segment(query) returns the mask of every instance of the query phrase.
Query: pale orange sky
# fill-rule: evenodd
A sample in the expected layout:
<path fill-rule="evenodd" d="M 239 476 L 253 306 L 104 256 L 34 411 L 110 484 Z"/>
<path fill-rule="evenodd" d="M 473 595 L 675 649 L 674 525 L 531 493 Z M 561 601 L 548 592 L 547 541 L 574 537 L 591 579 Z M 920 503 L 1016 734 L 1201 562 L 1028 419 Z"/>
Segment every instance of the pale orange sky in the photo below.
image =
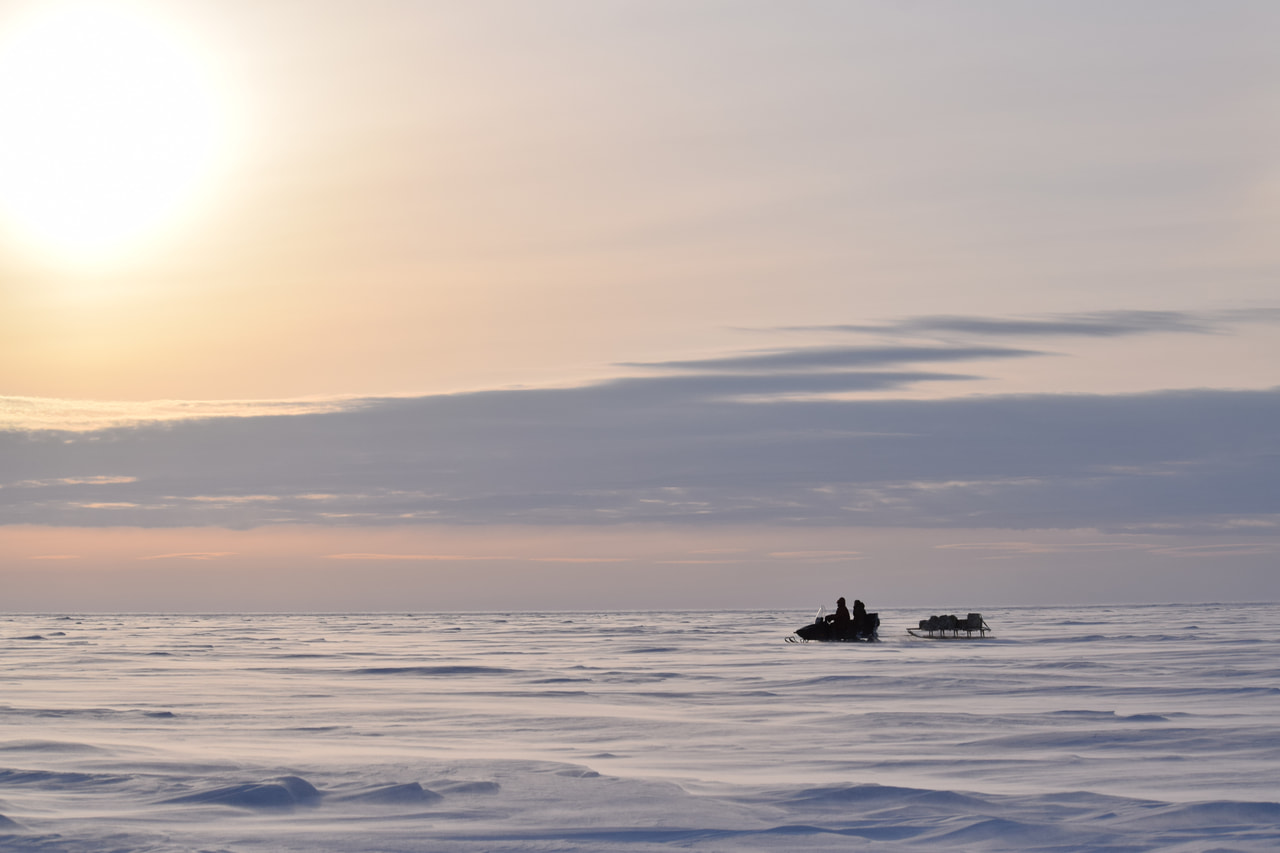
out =
<path fill-rule="evenodd" d="M 1136 598 L 1159 565 L 1188 597 L 1215 596 L 1175 554 L 1193 554 L 1243 597 L 1274 596 L 1280 510 L 1262 483 L 1276 452 L 1265 427 L 1280 378 L 1280 228 L 1279 9 L 1273 3 L 744 3 L 606 0 L 448 3 L 127 1 L 84 43 L 24 36 L 52 8 L 74 24 L 86 4 L 18 2 L 0 6 L 0 66 L 25 86 L 0 86 L 0 130 L 27 140 L 0 157 L 0 553 L 20 606 L 124 606 L 135 591 L 160 584 L 152 606 L 199 607 L 382 607 L 396 596 L 360 593 L 362 573 L 381 573 L 417 607 L 472 607 L 499 580 L 512 601 L 715 603 L 724 583 L 746 583 L 724 605 L 841 595 L 822 566 L 786 563 L 814 588 L 777 583 L 754 557 L 731 563 L 743 574 L 679 573 L 662 556 L 743 544 L 755 554 L 850 550 L 871 556 L 844 565 L 883 595 L 907 599 L 962 563 L 1003 590 L 1000 600 Z M 188 194 L 135 242 L 95 256 L 36 244 L 16 187 L 42 156 L 42 109 L 75 121 L 61 158 L 86 195 L 63 206 L 89 209 L 95 169 L 142 193 L 160 182 L 169 128 L 215 122 Z M 943 544 L 986 541 L 1052 543 L 1063 537 L 1118 543 L 1114 573 L 1080 550 L 1018 550 L 1025 576 Z M 440 536 L 472 555 L 514 555 L 513 564 L 321 561 L 326 551 L 423 553 Z M 57 99 L 99 82 L 158 44 L 152 71 L 67 107 Z M 238 556 L 182 563 L 179 576 L 131 562 L 145 553 L 233 553 Z M 142 101 L 150 82 L 169 81 L 208 113 Z M 549 566 L 547 535 L 573 552 L 623 561 Z M 110 168 L 79 164 L 111 138 L 124 151 Z M 453 578 L 443 600 L 423 592 L 436 571 Z M 321 566 L 331 581 L 306 591 L 301 574 Z M 566 396 L 517 394 L 518 388 L 567 389 Z M 647 540 L 679 538 L 668 553 Z"/>
<path fill-rule="evenodd" d="M 774 345 L 732 328 L 873 321 L 917 314 L 1017 314 L 1109 310 L 1273 307 L 1280 177 L 1272 96 L 1278 65 L 1264 36 L 1265 5 L 1134 17 L 1101 5 L 1024 10 L 996 3 L 989 12 L 812 3 L 802 11 L 663 3 L 395 4 L 185 2 L 123 5 L 177 33 L 219 84 L 234 142 L 224 173 L 199 204 L 127 259 L 82 270 L 0 239 L 0 386 L 6 394 L 101 399 L 222 399 L 424 392 L 571 381 L 606 375 L 613 363 Z M 1279 335 L 1247 329 L 1230 341 L 1203 338 L 1143 348 L 1117 373 L 1114 353 L 1036 362 L 1033 371 L 1000 371 L 1012 390 L 1129 390 L 1202 385 L 1273 386 Z"/>

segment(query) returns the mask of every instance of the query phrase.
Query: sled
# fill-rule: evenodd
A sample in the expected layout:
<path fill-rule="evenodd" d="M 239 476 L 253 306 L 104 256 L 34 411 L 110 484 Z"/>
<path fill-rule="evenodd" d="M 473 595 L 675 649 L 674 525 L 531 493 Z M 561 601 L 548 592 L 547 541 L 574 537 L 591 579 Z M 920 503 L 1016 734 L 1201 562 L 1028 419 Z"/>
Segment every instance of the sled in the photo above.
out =
<path fill-rule="evenodd" d="M 920 620 L 918 629 L 906 629 L 912 637 L 934 640 L 976 640 L 994 638 L 988 634 L 991 630 L 980 613 L 969 613 L 966 618 L 961 619 L 954 615 L 933 616 Z"/>

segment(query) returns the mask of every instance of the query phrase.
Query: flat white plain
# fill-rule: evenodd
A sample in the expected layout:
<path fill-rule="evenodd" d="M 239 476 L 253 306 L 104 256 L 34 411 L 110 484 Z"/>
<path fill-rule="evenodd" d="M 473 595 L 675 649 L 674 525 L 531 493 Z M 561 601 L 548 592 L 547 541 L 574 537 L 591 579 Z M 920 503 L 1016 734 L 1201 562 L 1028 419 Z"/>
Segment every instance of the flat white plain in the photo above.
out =
<path fill-rule="evenodd" d="M 680 613 L 86 615 L 0 614 L 0 847 L 7 851 L 222 851 L 610 851 L 691 850 L 1258 851 L 1280 848 L 1280 661 L 1274 653 L 1280 604 L 1001 609 L 984 613 L 998 638 L 969 644 L 909 638 L 904 629 L 941 608 L 881 608 L 882 644 L 785 644 L 782 638 L 813 616 L 795 611 Z"/>

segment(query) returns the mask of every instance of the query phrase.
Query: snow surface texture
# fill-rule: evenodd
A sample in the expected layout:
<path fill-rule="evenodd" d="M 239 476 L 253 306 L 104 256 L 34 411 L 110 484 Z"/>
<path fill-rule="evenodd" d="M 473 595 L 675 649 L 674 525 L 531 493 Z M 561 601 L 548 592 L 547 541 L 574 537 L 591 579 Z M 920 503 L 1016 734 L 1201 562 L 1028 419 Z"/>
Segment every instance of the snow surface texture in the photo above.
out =
<path fill-rule="evenodd" d="M 0 851 L 156 853 L 168 851 L 751 851 L 1271 851 L 1280 848 L 1280 605 L 1138 606 L 984 611 L 998 639 L 966 643 L 919 640 L 904 632 L 939 608 L 894 612 L 873 605 L 882 615 L 882 644 L 786 644 L 782 638 L 813 615 L 789 612 L 401 615 L 0 615 Z"/>

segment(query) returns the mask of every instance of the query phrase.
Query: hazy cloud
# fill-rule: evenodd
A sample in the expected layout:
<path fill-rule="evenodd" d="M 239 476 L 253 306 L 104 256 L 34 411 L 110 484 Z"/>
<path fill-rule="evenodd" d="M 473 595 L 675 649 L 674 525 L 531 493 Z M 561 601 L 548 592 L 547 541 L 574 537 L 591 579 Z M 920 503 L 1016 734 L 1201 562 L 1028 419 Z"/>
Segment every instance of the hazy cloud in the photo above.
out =
<path fill-rule="evenodd" d="M 896 390 L 921 382 L 971 380 L 976 376 L 948 373 L 880 371 L 823 371 L 798 373 L 776 372 L 776 368 L 748 374 L 707 372 L 697 374 L 642 377 L 627 377 L 609 380 L 596 386 L 602 393 L 614 392 L 632 399 L 644 398 L 669 400 L 677 397 L 707 399 L 753 396 L 819 394 Z M 677 366 L 678 362 L 673 362 L 665 366 Z M 720 361 L 730 362 L 736 360 L 728 358 Z M 728 370 L 749 368 L 724 368 Z"/>
<path fill-rule="evenodd" d="M 642 367 L 677 370 L 718 371 L 787 371 L 821 369 L 858 368 L 909 363 L 959 361 L 996 358 L 1017 358 L 1044 354 L 1037 351 L 1007 348 L 979 347 L 866 347 L 837 347 L 789 349 L 705 359 L 631 363 L 622 366 Z M 902 382 L 920 380 L 911 378 L 913 374 L 877 374 Z M 930 378 L 962 378 L 953 376 L 934 376 Z M 874 374 L 856 374 L 863 377 Z"/>
<path fill-rule="evenodd" d="M 1280 546 L 1270 543 L 1219 543 L 1159 548 L 1152 549 L 1152 553 L 1170 556 L 1189 558 L 1199 558 L 1229 556 L 1255 556 L 1280 553 Z"/>
<path fill-rule="evenodd" d="M 981 337 L 1115 337 L 1159 333 L 1207 334 L 1224 333 L 1230 326 L 1251 322 L 1280 323 L 1280 310 L 1264 308 L 1251 311 L 1238 310 L 1193 312 L 1181 311 L 1149 311 L 1131 310 L 1033 315 L 1021 318 L 943 315 L 913 317 L 882 324 L 853 324 L 779 327 L 784 331 L 871 333 L 911 336 L 942 333 Z"/>
<path fill-rule="evenodd" d="M 540 525 L 633 523 L 876 526 L 1027 529 L 1092 527 L 1131 532 L 1274 535 L 1280 515 L 1280 391 L 1184 391 L 1105 396 L 1049 395 L 912 400 L 738 399 L 744 389 L 829 388 L 822 383 L 743 385 L 739 376 L 697 375 L 617 380 L 583 387 L 364 400 L 348 411 L 192 420 L 77 432 L 43 431 L 0 433 L 0 466 L 16 481 L 40 481 L 41 489 L 0 489 L 0 522 L 16 524 L 250 527 L 286 523 L 357 525 L 518 523 Z"/>
<path fill-rule="evenodd" d="M 54 429 L 61 431 L 89 431 L 118 426 L 178 421 L 210 417 L 251 417 L 267 415 L 303 414 L 339 411 L 360 403 L 348 399 L 253 401 L 204 401 L 158 400 L 141 402 L 78 400 L 8 396 L 0 396 L 0 430 Z"/>
<path fill-rule="evenodd" d="M 772 552 L 767 555 L 775 559 L 786 560 L 791 563 L 843 563 L 851 561 L 864 559 L 864 555 L 857 551 L 841 550 L 827 550 L 825 551 L 802 551 Z"/>
<path fill-rule="evenodd" d="M 45 480 L 27 480 L 6 484 L 11 487 L 24 488 L 40 488 L 54 486 L 77 485 L 108 485 L 132 482 L 137 478 L 122 476 L 105 476 L 67 477 Z"/>
<path fill-rule="evenodd" d="M 1280 543 L 1263 542 L 1227 543 L 1217 542 L 1183 546 L 1162 546 L 1148 542 L 1106 542 L 1084 543 L 1023 542 L 1009 542 L 966 543 L 935 545 L 936 549 L 974 552 L 983 555 L 984 559 L 997 560 L 1021 558 L 1047 554 L 1082 554 L 1128 552 L 1142 552 L 1167 556 L 1191 557 L 1226 556 L 1254 556 L 1280 552 Z"/>
<path fill-rule="evenodd" d="M 1072 543 L 1010 541 L 1008 542 L 979 542 L 935 545 L 934 549 L 976 552 L 985 554 L 994 559 L 1001 559 L 1040 554 L 1073 553 L 1102 553 L 1149 550 L 1153 546 L 1143 543 L 1121 542 L 1106 542 Z"/>
<path fill-rule="evenodd" d="M 517 558 L 498 556 L 481 556 L 425 554 L 381 553 L 341 553 L 337 554 L 322 555 L 324 559 L 341 560 L 372 561 L 472 561 L 507 560 Z"/>
<path fill-rule="evenodd" d="M 235 552 L 211 552 L 204 551 L 200 552 L 189 552 L 173 553 L 154 555 L 139 557 L 140 560 L 156 560 L 175 559 L 204 561 L 222 558 L 230 556 L 234 556 Z"/>

